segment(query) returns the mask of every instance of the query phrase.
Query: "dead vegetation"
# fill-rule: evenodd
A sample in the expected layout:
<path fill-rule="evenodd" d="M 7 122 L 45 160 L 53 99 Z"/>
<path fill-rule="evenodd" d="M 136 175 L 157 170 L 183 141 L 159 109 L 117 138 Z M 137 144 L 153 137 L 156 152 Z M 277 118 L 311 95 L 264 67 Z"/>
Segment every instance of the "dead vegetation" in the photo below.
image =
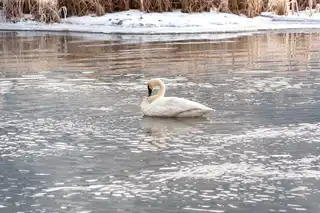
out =
<path fill-rule="evenodd" d="M 263 0 L 247 0 L 247 10 L 246 15 L 251 18 L 256 16 L 260 14 L 262 12 L 264 3 Z"/>
<path fill-rule="evenodd" d="M 42 0 L 34 1 L 28 0 L 31 1 L 31 13 L 34 17 L 37 20 L 47 23 L 60 22 L 60 19 L 58 7 L 57 0 Z"/>
<path fill-rule="evenodd" d="M 293 4 L 295 0 L 0 0 L 0 7 L 3 6 L 5 15 L 7 20 L 18 20 L 26 17 L 26 13 L 33 18 L 32 19 L 47 23 L 60 22 L 60 19 L 70 16 L 76 16 L 93 15 L 101 16 L 106 13 L 110 13 L 122 11 L 126 11 L 132 9 L 138 9 L 145 12 L 168 12 L 178 8 L 183 12 L 187 13 L 198 12 L 208 12 L 212 11 L 221 12 L 230 12 L 236 14 L 243 14 L 249 17 L 254 17 L 265 11 L 272 11 L 279 15 L 286 15 L 293 9 L 294 11 L 297 7 Z M 298 9 L 307 9 L 311 4 L 313 9 L 318 6 L 314 12 L 319 12 L 320 6 L 318 2 L 311 0 L 298 1 Z"/>
<path fill-rule="evenodd" d="M 191 12 L 209 12 L 213 10 L 215 10 L 220 7 L 221 1 L 222 0 L 181 0 L 181 11 L 184 12 L 190 13 Z"/>
<path fill-rule="evenodd" d="M 59 9 L 61 8 L 65 8 L 66 12 L 63 12 L 63 15 L 68 16 L 81 16 L 88 15 L 94 13 L 99 16 L 104 15 L 106 11 L 107 12 L 112 12 L 112 8 L 105 8 L 105 5 L 108 5 L 108 2 L 112 0 L 107 1 L 91 0 L 58 0 L 58 5 Z"/>
<path fill-rule="evenodd" d="M 3 2 L 4 12 L 7 20 L 10 20 L 14 21 L 18 20 L 29 17 L 25 14 L 28 14 L 32 15 L 32 19 L 47 23 L 60 22 L 60 17 L 58 11 L 58 9 L 57 0 L 4 0 Z"/>
<path fill-rule="evenodd" d="M 141 0 L 139 4 L 139 9 L 140 7 L 143 11 L 150 12 L 167 12 L 172 11 L 173 7 L 172 2 L 172 0 Z"/>
<path fill-rule="evenodd" d="M 291 6 L 295 5 L 290 3 L 288 5 L 286 0 L 270 0 L 269 3 L 268 11 L 272 11 L 279 15 L 287 15 L 288 11 L 286 10 L 288 9 L 287 6 L 293 7 Z"/>
<path fill-rule="evenodd" d="M 18 19 L 22 18 L 24 13 L 23 12 L 24 0 L 4 0 L 3 3 L 4 11 L 6 19 L 11 19 L 9 20 Z"/>

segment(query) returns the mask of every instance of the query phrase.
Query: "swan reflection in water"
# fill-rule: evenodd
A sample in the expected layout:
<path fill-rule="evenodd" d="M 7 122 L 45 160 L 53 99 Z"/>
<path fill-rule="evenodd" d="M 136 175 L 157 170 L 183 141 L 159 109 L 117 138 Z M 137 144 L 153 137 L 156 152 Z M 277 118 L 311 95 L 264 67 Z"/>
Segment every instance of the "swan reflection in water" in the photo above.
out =
<path fill-rule="evenodd" d="M 210 122 L 209 118 L 204 117 L 196 118 L 169 118 L 153 117 L 143 116 L 140 122 L 140 126 L 151 136 L 153 135 L 158 137 L 172 135 L 170 134 L 184 133 L 188 132 L 192 130 L 196 130 L 199 126 L 199 125 L 204 124 Z"/>
<path fill-rule="evenodd" d="M 178 139 L 177 135 L 184 135 L 192 131 L 197 131 L 201 130 L 201 126 L 203 126 L 211 121 L 207 118 L 203 117 L 199 118 L 167 118 L 153 117 L 143 116 L 140 122 L 140 127 L 144 130 L 145 134 L 144 138 L 141 139 L 141 144 L 140 149 L 148 150 L 152 147 L 153 151 L 155 148 L 157 151 L 165 149 L 170 145 L 165 142 L 169 140 L 172 141 Z M 145 147 L 148 146 L 148 148 Z"/>

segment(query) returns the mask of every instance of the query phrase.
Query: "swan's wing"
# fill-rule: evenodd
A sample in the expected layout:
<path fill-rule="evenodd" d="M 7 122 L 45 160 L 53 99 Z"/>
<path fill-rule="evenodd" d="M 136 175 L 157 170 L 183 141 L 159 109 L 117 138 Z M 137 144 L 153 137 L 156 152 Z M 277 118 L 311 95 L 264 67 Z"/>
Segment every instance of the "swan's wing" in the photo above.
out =
<path fill-rule="evenodd" d="M 152 114 L 156 114 L 160 116 L 179 116 L 179 114 L 185 113 L 189 111 L 194 111 L 196 110 L 206 112 L 213 110 L 199 103 L 182 98 L 172 97 L 164 97 L 157 100 L 156 100 L 150 104 L 150 109 L 152 112 Z"/>

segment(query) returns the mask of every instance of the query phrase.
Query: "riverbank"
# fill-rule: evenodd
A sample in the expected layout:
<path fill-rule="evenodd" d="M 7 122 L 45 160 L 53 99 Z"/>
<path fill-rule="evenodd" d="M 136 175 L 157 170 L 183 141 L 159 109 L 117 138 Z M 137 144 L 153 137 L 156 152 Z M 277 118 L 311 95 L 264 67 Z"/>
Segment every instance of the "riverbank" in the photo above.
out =
<path fill-rule="evenodd" d="M 299 16 L 295 15 L 287 16 L 280 16 L 269 13 L 263 13 L 259 16 L 253 18 L 227 13 L 210 12 L 196 13 L 182 13 L 178 11 L 159 13 L 144 13 L 137 10 L 126 11 L 106 14 L 102 16 L 92 16 L 70 17 L 62 19 L 60 23 L 53 23 L 49 24 L 27 20 L 15 22 L 4 22 L 0 23 L 0 30 L 5 31 L 40 31 L 63 32 L 101 33 L 104 34 L 188 34 L 211 33 L 224 33 L 255 32 L 271 30 L 296 29 L 320 29 L 320 13 L 315 13 L 310 18 L 306 12 L 300 12 Z"/>

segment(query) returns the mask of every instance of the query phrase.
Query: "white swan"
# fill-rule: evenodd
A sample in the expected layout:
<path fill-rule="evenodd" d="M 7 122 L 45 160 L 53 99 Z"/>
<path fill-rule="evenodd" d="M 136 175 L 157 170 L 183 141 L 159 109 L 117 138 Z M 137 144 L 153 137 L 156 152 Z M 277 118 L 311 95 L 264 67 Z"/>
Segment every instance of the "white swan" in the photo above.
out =
<path fill-rule="evenodd" d="M 214 110 L 201 104 L 193 101 L 187 100 L 183 98 L 173 97 L 164 97 L 165 93 L 165 86 L 163 82 L 159 79 L 152 79 L 148 81 L 148 97 L 144 98 L 140 105 L 142 113 L 147 116 L 160 117 L 197 117 L 202 116 L 207 113 Z M 150 96 L 155 87 L 160 86 L 160 90 L 156 95 Z"/>

